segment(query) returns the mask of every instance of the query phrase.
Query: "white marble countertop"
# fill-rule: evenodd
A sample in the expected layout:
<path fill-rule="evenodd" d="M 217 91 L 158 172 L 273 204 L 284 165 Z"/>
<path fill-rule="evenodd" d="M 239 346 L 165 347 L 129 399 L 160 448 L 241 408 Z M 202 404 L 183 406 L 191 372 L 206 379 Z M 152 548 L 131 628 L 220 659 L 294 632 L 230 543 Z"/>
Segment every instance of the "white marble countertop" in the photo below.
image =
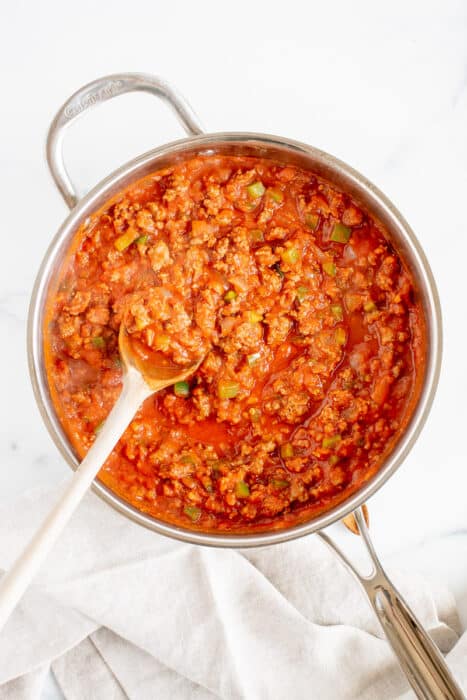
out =
<path fill-rule="evenodd" d="M 34 403 L 28 375 L 25 342 L 27 309 L 33 281 L 44 250 L 67 212 L 48 174 L 44 154 L 45 134 L 56 109 L 75 89 L 98 76 L 121 70 L 153 72 L 172 82 L 187 97 L 209 131 L 242 130 L 268 132 L 306 141 L 343 159 L 372 179 L 394 202 L 413 227 L 427 253 L 439 287 L 444 316 L 445 348 L 441 382 L 433 410 L 419 441 L 396 476 L 371 500 L 372 529 L 378 550 L 387 563 L 420 571 L 445 583 L 455 594 L 467 628 L 467 457 L 463 434 L 467 424 L 466 300 L 467 220 L 465 209 L 467 186 L 467 6 L 462 1 L 375 4 L 369 0 L 275 4 L 245 2 L 160 3 L 116 0 L 110 6 L 84 0 L 72 8 L 65 2 L 46 0 L 39 4 L 12 4 L 2 11 L 5 31 L 0 50 L 4 68 L 2 86 L 0 183 L 2 195 L 2 245 L 0 284 L 1 363 L 0 500 L 10 500 L 30 486 L 55 482 L 66 468 L 46 432 Z M 65 151 L 70 172 L 83 191 L 128 158 L 181 135 L 178 125 L 164 106 L 145 94 L 121 97 L 86 115 L 68 134 Z M 51 684 L 47 698 L 58 697 Z"/>

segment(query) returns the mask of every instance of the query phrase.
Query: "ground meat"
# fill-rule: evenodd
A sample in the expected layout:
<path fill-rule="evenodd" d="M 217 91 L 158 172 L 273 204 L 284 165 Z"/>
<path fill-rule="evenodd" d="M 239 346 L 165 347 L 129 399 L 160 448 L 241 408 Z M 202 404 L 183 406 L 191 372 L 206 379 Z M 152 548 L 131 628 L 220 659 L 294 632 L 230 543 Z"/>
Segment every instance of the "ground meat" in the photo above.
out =
<path fill-rule="evenodd" d="M 78 315 L 83 313 L 87 308 L 90 302 L 91 298 L 91 292 L 87 292 L 78 291 L 74 295 L 69 305 L 65 307 L 66 311 L 71 315 Z"/>
<path fill-rule="evenodd" d="M 102 307 L 95 307 L 87 311 L 86 318 L 90 323 L 95 324 L 105 325 L 109 322 L 110 316 L 110 312 L 108 308 Z"/>
<path fill-rule="evenodd" d="M 347 195 L 312 173 L 270 161 L 244 157 L 210 156 L 195 158 L 153 174 L 128 187 L 82 225 L 49 299 L 45 331 L 48 380 L 57 413 L 79 457 L 88 451 L 119 394 L 122 370 L 118 350 L 118 332 L 122 321 L 134 340 L 183 364 L 195 357 L 204 359 L 193 377 L 146 400 L 100 472 L 100 479 L 135 506 L 159 518 L 191 528 L 238 532 L 280 527 L 304 520 L 344 499 L 377 470 L 408 421 L 416 403 L 425 361 L 424 319 L 409 270 L 380 225 Z"/>
<path fill-rule="evenodd" d="M 157 272 L 172 262 L 170 256 L 169 249 L 167 245 L 164 241 L 157 241 L 157 243 L 148 250 L 148 256 L 150 260 L 152 269 Z"/>

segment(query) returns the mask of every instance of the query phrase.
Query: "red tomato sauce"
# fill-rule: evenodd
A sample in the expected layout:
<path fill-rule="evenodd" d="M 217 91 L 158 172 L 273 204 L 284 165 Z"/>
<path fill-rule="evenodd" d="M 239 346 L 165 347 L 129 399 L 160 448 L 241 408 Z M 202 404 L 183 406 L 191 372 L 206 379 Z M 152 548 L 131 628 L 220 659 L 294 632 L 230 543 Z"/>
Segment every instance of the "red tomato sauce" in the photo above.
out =
<path fill-rule="evenodd" d="M 271 161 L 247 157 L 208 156 L 195 158 L 148 176 L 126 188 L 79 228 L 55 289 L 50 289 L 45 330 L 46 369 L 55 409 L 78 456 L 83 458 L 120 393 L 122 372 L 118 349 L 118 330 L 124 318 L 136 342 L 181 364 L 203 355 L 204 360 L 193 377 L 146 400 L 100 472 L 99 479 L 137 508 L 158 518 L 193 529 L 236 532 L 283 527 L 306 520 L 345 499 L 377 471 L 403 431 L 416 405 L 425 369 L 426 344 L 424 315 L 412 274 L 386 232 L 358 202 L 312 173 Z"/>

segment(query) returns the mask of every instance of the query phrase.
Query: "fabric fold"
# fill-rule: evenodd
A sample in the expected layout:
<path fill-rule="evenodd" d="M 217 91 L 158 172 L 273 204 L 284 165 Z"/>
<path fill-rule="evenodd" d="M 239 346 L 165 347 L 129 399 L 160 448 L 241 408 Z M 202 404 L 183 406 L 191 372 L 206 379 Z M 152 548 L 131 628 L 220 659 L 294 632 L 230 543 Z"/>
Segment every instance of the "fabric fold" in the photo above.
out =
<path fill-rule="evenodd" d="M 30 588 L 0 636 L 0 700 L 10 700 L 11 688 L 25 686 L 18 700 L 35 698 L 32 679 L 50 665 L 67 700 L 96 697 L 114 700 L 162 697 L 202 700 L 305 699 L 371 700 L 403 697 L 409 692 L 407 683 L 358 584 L 316 536 L 271 547 L 241 551 L 212 549 L 180 544 L 134 525 L 89 494 L 55 547 L 34 586 Z M 445 653 L 452 649 L 452 664 L 457 674 L 464 658 L 456 648 L 466 649 L 464 639 L 457 644 L 459 631 L 454 602 L 449 593 L 430 585 L 418 576 L 393 572 L 396 585 Z M 59 490 L 25 495 L 21 503 L 5 509 L 0 518 L 0 566 L 9 565 L 55 499 Z"/>

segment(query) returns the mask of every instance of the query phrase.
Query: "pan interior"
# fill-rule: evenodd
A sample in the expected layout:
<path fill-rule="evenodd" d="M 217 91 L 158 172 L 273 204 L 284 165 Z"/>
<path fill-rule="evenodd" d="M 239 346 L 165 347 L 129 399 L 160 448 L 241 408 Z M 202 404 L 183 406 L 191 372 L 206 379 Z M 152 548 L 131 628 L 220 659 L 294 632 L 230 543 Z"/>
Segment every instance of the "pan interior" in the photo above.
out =
<path fill-rule="evenodd" d="M 422 249 L 407 223 L 396 209 L 376 187 L 353 169 L 329 155 L 307 145 L 263 134 L 235 133 L 222 133 L 184 139 L 146 153 L 120 168 L 91 190 L 72 211 L 59 230 L 46 253 L 37 277 L 31 301 L 28 325 L 28 358 L 34 391 L 42 416 L 55 443 L 71 467 L 76 470 L 78 463 L 55 413 L 48 387 L 44 364 L 42 327 L 48 290 L 55 280 L 73 237 L 80 224 L 113 196 L 133 182 L 157 170 L 198 155 L 244 155 L 270 159 L 312 171 L 353 197 L 388 231 L 399 253 L 403 256 L 415 279 L 423 303 L 427 328 L 427 361 L 424 381 L 417 404 L 405 431 L 377 473 L 345 501 L 307 522 L 288 528 L 242 535 L 229 535 L 187 530 L 156 519 L 136 509 L 98 481 L 94 481 L 93 490 L 108 503 L 135 522 L 162 534 L 187 542 L 211 546 L 232 547 L 251 547 L 282 542 L 314 532 L 340 519 L 359 506 L 381 487 L 403 461 L 420 433 L 432 403 L 438 379 L 441 354 L 441 321 L 438 295 L 431 271 Z"/>

